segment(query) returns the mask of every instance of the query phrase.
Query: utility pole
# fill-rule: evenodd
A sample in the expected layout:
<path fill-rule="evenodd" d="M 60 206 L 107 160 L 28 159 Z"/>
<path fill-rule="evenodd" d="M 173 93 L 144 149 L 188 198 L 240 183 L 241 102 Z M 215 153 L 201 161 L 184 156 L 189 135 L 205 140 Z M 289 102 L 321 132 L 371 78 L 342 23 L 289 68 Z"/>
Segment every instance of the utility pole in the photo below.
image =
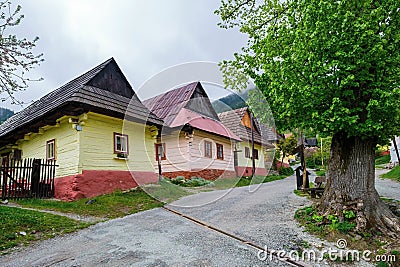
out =
<path fill-rule="evenodd" d="M 392 141 L 394 146 L 398 161 L 399 166 L 400 164 L 400 158 L 398 149 L 396 141 L 396 137 L 393 137 Z"/>
<path fill-rule="evenodd" d="M 302 162 L 301 164 L 303 168 L 303 183 L 302 188 L 304 192 L 306 188 L 307 176 L 306 162 L 304 152 L 304 145 L 303 134 L 301 130 L 300 134 L 301 142 L 301 156 Z"/>
<path fill-rule="evenodd" d="M 322 166 L 324 166 L 324 162 L 323 151 L 323 141 L 321 136 L 320 140 L 321 138 L 321 149 L 320 147 L 321 151 L 321 158 Z"/>
<path fill-rule="evenodd" d="M 251 128 L 251 138 L 252 154 L 252 177 L 256 176 L 255 175 L 255 165 L 254 150 L 254 126 L 252 113 L 249 109 L 250 118 Z"/>

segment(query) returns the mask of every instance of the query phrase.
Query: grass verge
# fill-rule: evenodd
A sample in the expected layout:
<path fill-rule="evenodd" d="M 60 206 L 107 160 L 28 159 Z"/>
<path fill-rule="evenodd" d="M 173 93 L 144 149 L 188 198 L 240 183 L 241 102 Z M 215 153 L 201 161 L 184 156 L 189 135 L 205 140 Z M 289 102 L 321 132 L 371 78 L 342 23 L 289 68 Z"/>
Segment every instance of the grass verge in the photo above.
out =
<path fill-rule="evenodd" d="M 377 266 L 399 266 L 400 258 L 400 241 L 384 237 L 379 234 L 380 233 L 374 234 L 368 232 L 362 233 L 354 231 L 355 225 L 355 214 L 350 211 L 344 213 L 344 222 L 339 222 L 337 215 L 329 215 L 325 217 L 319 214 L 314 206 L 309 206 L 297 210 L 294 217 L 305 229 L 305 231 L 324 239 L 334 243 L 341 239 L 346 240 L 347 244 L 346 249 L 357 250 L 361 252 L 368 250 L 372 252 L 370 259 L 376 259 L 376 255 L 384 255 L 384 258 L 389 258 L 390 255 L 391 262 L 376 262 Z"/>
<path fill-rule="evenodd" d="M 386 164 L 390 162 L 390 154 L 388 155 L 386 155 L 378 157 L 375 160 L 375 165 L 379 165 Z"/>
<path fill-rule="evenodd" d="M 125 192 L 117 191 L 113 193 L 102 195 L 88 199 L 82 199 L 71 202 L 65 202 L 56 200 L 36 199 L 27 199 L 15 201 L 21 206 L 26 207 L 44 210 L 51 210 L 66 213 L 71 213 L 86 216 L 91 216 L 108 219 L 116 218 L 157 207 L 163 206 L 163 204 L 150 196 L 140 188 L 139 188 Z"/>
<path fill-rule="evenodd" d="M 400 182 L 400 166 L 398 165 L 393 168 L 388 172 L 380 176 L 383 178 L 385 178 L 390 179 L 395 181 Z"/>
<path fill-rule="evenodd" d="M 287 178 L 289 176 L 287 175 L 270 175 L 266 176 L 245 177 L 235 178 L 218 179 L 212 182 L 214 183 L 207 188 L 214 190 L 218 190 L 227 189 L 235 187 L 240 187 L 252 185 L 257 184 L 266 183 Z"/>
<path fill-rule="evenodd" d="M 67 233 L 70 233 L 89 226 L 91 224 L 78 221 L 61 216 L 47 213 L 17 208 L 14 207 L 0 206 L 0 230 L 0 251 L 2 254 L 12 247 L 29 244 L 30 241 L 41 240 L 46 239 Z"/>

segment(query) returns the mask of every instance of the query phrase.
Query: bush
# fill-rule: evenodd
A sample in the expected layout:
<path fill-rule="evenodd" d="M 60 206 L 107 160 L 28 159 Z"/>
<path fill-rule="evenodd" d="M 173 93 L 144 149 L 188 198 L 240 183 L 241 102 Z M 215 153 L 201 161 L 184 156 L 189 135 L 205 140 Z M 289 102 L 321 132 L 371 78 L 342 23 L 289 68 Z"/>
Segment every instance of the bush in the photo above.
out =
<path fill-rule="evenodd" d="M 180 185 L 186 182 L 186 181 L 185 177 L 181 176 L 177 176 L 176 178 L 170 180 L 173 184 L 178 185 Z"/>
<path fill-rule="evenodd" d="M 174 179 L 170 179 L 173 184 L 179 185 L 185 187 L 195 187 L 209 185 L 211 182 L 200 177 L 193 176 L 188 180 L 186 180 L 183 176 L 179 176 Z"/>
<path fill-rule="evenodd" d="M 378 165 L 385 164 L 389 163 L 391 158 L 390 155 L 390 154 L 388 155 L 380 156 L 375 159 L 375 165 Z"/>
<path fill-rule="evenodd" d="M 306 166 L 309 168 L 314 169 L 320 167 L 322 165 L 322 161 L 320 157 L 316 156 L 311 156 L 313 157 L 306 158 Z"/>
<path fill-rule="evenodd" d="M 203 179 L 205 178 L 197 177 L 191 177 L 191 179 L 187 181 L 184 185 L 188 187 L 192 187 L 203 186 L 207 185 L 211 182 L 210 181 Z"/>
<path fill-rule="evenodd" d="M 279 174 L 282 175 L 289 176 L 293 174 L 294 174 L 294 170 L 290 167 L 282 167 L 280 168 L 279 169 Z"/>

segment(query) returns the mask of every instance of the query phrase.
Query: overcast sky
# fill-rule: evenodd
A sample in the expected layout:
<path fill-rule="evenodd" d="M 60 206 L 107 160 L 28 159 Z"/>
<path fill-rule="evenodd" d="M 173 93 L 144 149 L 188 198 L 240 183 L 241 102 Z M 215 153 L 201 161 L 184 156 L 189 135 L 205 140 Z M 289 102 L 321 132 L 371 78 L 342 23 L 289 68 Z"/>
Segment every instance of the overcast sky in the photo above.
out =
<path fill-rule="evenodd" d="M 45 61 L 29 74 L 33 77 L 43 77 L 44 81 L 31 83 L 29 88 L 25 91 L 16 95 L 20 99 L 28 103 L 37 99 L 111 57 L 115 58 L 121 69 L 136 91 L 148 79 L 166 68 L 187 62 L 200 61 L 219 62 L 224 59 L 233 59 L 233 52 L 239 52 L 246 41 L 246 37 L 236 30 L 228 30 L 220 29 L 217 25 L 219 18 L 213 11 L 219 7 L 219 1 L 189 0 L 118 0 L 114 1 L 86 0 L 36 0 L 34 1 L 13 1 L 20 4 L 25 18 L 19 26 L 15 29 L 19 37 L 26 37 L 30 40 L 39 35 L 36 51 L 44 54 Z M 154 88 L 154 90 L 139 90 L 139 96 L 144 99 L 163 92 L 166 88 Z M 3 103 L 5 107 L 18 111 L 21 107 Z M 202 80 L 201 74 L 197 79 L 195 74 L 190 80 Z M 214 89 L 206 85 L 210 95 Z"/>

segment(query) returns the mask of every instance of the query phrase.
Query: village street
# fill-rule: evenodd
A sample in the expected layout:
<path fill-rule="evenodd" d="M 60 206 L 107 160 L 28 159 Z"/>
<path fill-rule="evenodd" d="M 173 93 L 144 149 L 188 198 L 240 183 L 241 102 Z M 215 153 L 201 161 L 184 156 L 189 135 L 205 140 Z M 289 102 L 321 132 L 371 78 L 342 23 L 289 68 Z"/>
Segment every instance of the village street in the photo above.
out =
<path fill-rule="evenodd" d="M 239 241 L 193 222 L 161 208 L 157 208 L 125 217 L 97 224 L 87 229 L 68 235 L 41 242 L 17 252 L 0 258 L 0 266 L 267 266 L 267 262 L 260 261 L 257 257 L 257 250 Z M 235 188 L 216 201 L 208 202 L 215 199 L 216 195 L 221 196 L 221 192 L 207 192 L 187 197 L 173 203 L 169 208 L 179 211 L 262 247 L 266 246 L 270 249 L 297 250 L 305 242 L 309 244 L 322 243 L 318 239 L 302 231 L 293 218 L 294 210 L 312 203 L 308 199 L 296 196 L 293 192 L 296 177 L 292 176 L 283 180 L 248 187 Z M 400 199 L 400 184 L 376 178 L 378 191 L 384 196 Z M 286 266 L 285 264 L 273 262 L 270 266 Z"/>

